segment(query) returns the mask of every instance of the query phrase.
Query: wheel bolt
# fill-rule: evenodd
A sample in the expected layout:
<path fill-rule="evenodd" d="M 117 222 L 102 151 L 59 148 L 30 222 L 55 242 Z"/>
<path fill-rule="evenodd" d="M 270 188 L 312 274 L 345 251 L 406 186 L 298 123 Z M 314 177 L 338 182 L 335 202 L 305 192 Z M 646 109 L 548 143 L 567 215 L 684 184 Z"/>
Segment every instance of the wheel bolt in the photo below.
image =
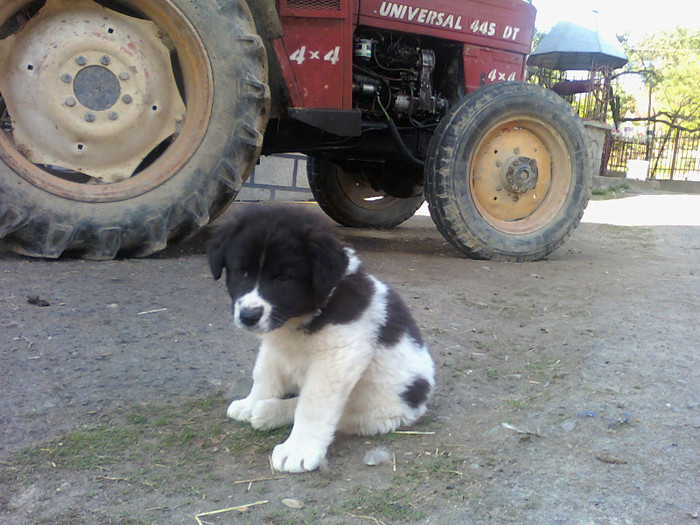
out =
<path fill-rule="evenodd" d="M 73 107 L 76 105 L 76 101 L 75 98 L 71 97 L 69 97 L 65 99 L 64 104 L 68 107 Z"/>
<path fill-rule="evenodd" d="M 77 65 L 82 66 L 86 65 L 87 61 L 85 57 L 84 56 L 80 56 L 76 58 L 75 61 Z"/>
<path fill-rule="evenodd" d="M 108 116 L 109 119 L 114 121 L 118 119 L 118 113 L 115 111 L 111 111 Z"/>
<path fill-rule="evenodd" d="M 65 83 L 70 83 L 70 82 L 72 79 L 71 75 L 67 73 L 65 73 L 60 76 L 60 80 Z"/>
<path fill-rule="evenodd" d="M 89 112 L 85 114 L 85 118 L 84 116 L 86 122 L 94 122 L 95 120 L 95 115 L 92 113 Z"/>
<path fill-rule="evenodd" d="M 105 66 L 109 65 L 111 61 L 109 57 L 105 55 L 102 55 L 100 59 L 100 63 Z"/>
<path fill-rule="evenodd" d="M 126 94 L 122 96 L 122 100 L 125 104 L 129 104 L 132 103 L 133 99 L 131 95 L 127 94 Z"/>
<path fill-rule="evenodd" d="M 127 71 L 124 71 L 119 73 L 118 78 L 123 81 L 129 80 L 130 76 Z"/>

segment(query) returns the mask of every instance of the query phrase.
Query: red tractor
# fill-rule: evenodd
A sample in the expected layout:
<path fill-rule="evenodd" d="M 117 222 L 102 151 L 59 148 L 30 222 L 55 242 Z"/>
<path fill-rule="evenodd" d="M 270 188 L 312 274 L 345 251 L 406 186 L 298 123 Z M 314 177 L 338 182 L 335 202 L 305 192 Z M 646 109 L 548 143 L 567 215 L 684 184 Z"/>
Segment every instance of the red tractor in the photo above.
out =
<path fill-rule="evenodd" d="M 31 256 L 57 257 L 66 252 L 92 259 L 150 255 L 208 223 L 234 199 L 261 154 L 298 151 L 308 155 L 309 184 L 322 210 L 345 226 L 391 228 L 412 216 L 426 198 L 438 229 L 457 250 L 473 257 L 520 261 L 541 259 L 562 244 L 579 221 L 589 197 L 591 169 L 584 128 L 565 101 L 546 89 L 522 82 L 534 28 L 535 8 L 523 0 L 3 0 L 0 4 L 0 236 L 14 251 Z"/>

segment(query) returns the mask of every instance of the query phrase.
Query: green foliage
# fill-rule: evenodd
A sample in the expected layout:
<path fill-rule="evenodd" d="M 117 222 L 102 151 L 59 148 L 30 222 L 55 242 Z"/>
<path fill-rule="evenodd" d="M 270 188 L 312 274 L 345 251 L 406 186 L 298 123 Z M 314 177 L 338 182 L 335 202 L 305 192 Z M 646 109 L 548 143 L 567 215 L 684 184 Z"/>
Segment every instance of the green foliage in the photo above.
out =
<path fill-rule="evenodd" d="M 635 96 L 620 89 L 615 89 L 615 95 L 619 97 L 620 111 L 620 115 L 623 116 L 629 113 L 634 114 L 637 107 L 637 101 Z"/>
<path fill-rule="evenodd" d="M 646 86 L 651 84 L 653 92 L 653 112 L 657 114 L 663 113 L 666 119 L 679 126 L 696 129 L 700 123 L 700 92 L 696 89 L 700 81 L 700 32 L 685 28 L 679 27 L 674 30 L 663 30 L 647 37 L 638 45 L 630 45 L 628 38 L 622 38 L 622 42 L 630 59 L 629 70 L 643 71 Z"/>

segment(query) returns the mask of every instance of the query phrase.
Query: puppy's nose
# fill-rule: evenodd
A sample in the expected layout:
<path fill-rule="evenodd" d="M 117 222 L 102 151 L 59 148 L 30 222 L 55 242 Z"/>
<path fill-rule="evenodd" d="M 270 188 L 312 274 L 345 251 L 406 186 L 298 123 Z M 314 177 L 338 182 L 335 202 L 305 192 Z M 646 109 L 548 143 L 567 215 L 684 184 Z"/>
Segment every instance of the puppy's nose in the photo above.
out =
<path fill-rule="evenodd" d="M 242 309 L 239 313 L 239 318 L 241 323 L 246 326 L 251 327 L 257 324 L 260 320 L 262 316 L 264 311 L 263 307 L 254 307 L 252 308 L 246 308 Z"/>

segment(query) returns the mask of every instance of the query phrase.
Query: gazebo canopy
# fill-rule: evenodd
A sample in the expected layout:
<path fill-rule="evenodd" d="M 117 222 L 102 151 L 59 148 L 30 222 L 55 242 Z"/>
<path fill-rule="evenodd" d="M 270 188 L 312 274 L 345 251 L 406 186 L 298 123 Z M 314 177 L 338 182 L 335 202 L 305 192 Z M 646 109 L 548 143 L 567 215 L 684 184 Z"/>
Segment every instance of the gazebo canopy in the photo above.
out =
<path fill-rule="evenodd" d="M 540 42 L 527 60 L 528 65 L 557 70 L 588 70 L 602 66 L 607 66 L 613 69 L 621 67 L 628 62 L 627 56 L 619 43 L 604 40 L 598 31 L 579 26 L 571 22 L 558 22 Z"/>

